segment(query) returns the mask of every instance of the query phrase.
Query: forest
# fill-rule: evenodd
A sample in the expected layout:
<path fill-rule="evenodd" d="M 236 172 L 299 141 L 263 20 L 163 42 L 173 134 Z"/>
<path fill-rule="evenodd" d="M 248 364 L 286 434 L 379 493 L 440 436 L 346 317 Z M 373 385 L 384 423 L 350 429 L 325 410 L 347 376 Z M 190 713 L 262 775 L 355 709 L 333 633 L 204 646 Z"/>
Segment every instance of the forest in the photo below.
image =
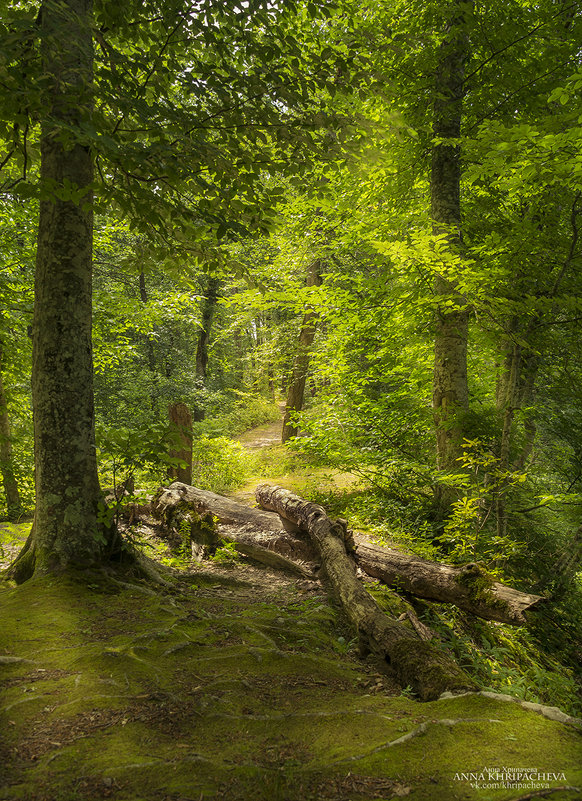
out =
<path fill-rule="evenodd" d="M 149 0 L 0 0 L 0 801 L 140 801 L 380 799 L 520 801 L 541 797 L 569 801 L 582 795 L 582 6 L 576 0 Z"/>

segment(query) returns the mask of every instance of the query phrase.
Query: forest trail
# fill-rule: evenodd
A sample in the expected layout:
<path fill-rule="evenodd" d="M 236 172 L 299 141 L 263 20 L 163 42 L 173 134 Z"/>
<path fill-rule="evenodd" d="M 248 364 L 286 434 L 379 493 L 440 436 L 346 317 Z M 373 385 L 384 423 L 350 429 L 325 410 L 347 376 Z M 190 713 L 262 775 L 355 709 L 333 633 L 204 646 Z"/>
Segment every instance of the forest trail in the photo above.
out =
<path fill-rule="evenodd" d="M 244 448 L 252 451 L 268 447 L 276 446 L 281 444 L 282 416 L 280 420 L 269 423 L 253 428 L 234 438 L 234 440 L 240 443 Z M 284 406 L 279 407 L 283 410 Z"/>

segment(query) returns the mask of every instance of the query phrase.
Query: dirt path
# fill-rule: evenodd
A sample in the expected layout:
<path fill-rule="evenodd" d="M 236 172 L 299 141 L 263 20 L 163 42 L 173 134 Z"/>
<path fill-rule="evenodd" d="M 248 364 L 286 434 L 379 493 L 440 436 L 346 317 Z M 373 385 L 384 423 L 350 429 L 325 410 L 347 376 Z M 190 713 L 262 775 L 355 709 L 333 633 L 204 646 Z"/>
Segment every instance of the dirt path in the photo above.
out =
<path fill-rule="evenodd" d="M 255 450 L 272 446 L 281 445 L 282 416 L 284 409 L 284 404 L 280 404 L 281 415 L 281 419 L 274 422 L 269 423 L 253 428 L 234 438 L 237 441 L 246 448 L 250 450 Z"/>

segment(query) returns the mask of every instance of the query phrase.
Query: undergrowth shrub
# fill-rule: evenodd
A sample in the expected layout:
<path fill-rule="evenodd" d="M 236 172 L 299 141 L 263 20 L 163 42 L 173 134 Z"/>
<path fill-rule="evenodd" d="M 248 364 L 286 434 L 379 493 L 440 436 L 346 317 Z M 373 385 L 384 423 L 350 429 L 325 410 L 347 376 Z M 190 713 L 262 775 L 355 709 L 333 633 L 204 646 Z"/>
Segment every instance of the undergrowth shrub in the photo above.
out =
<path fill-rule="evenodd" d="M 193 425 L 194 436 L 211 437 L 224 436 L 222 437 L 234 436 L 254 427 L 265 423 L 278 421 L 281 417 L 280 409 L 273 400 L 263 397 L 244 392 L 235 392 L 235 399 L 212 412 L 207 413 L 207 419 Z"/>
<path fill-rule="evenodd" d="M 557 706 L 570 714 L 580 715 L 582 711 L 582 700 L 574 671 L 556 656 L 544 650 L 534 632 L 525 627 L 515 627 L 497 623 L 493 624 L 471 618 L 455 607 L 445 605 L 437 607 L 433 605 L 424 620 L 439 635 L 441 647 L 452 650 L 458 662 L 464 667 L 483 689 L 507 694 L 526 701 Z"/>
<path fill-rule="evenodd" d="M 227 492 L 242 485 L 252 469 L 252 458 L 245 451 L 241 445 L 223 436 L 211 437 L 205 436 L 194 440 L 193 444 L 192 483 L 197 487 L 219 493 Z"/>

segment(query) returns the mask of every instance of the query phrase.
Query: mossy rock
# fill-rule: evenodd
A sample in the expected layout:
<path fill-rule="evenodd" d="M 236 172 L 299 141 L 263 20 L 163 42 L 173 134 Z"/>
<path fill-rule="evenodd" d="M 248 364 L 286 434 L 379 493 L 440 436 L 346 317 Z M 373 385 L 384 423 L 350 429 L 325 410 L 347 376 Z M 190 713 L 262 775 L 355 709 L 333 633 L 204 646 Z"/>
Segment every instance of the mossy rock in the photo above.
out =
<path fill-rule="evenodd" d="M 140 586 L 118 586 L 99 573 L 65 578 L 35 578 L 18 588 L 0 588 L 0 655 L 24 660 L 0 661 L 3 686 L 1 706 L 0 800 L 14 801 L 86 801 L 113 797 L 117 801 L 169 801 L 222 798 L 234 801 L 297 801 L 301 799 L 384 799 L 408 795 L 416 801 L 478 800 L 507 801 L 525 793 L 514 788 L 478 788 L 462 777 L 494 767 L 531 768 L 566 776 L 551 785 L 582 786 L 580 734 L 576 727 L 548 719 L 518 705 L 474 694 L 424 704 L 401 694 L 390 682 L 370 688 L 370 673 L 345 642 L 343 624 L 322 594 L 304 593 L 290 578 L 285 589 L 256 597 L 252 587 L 234 582 L 200 580 L 163 595 L 145 595 Z M 580 798 L 573 789 L 552 793 L 552 800 Z"/>

